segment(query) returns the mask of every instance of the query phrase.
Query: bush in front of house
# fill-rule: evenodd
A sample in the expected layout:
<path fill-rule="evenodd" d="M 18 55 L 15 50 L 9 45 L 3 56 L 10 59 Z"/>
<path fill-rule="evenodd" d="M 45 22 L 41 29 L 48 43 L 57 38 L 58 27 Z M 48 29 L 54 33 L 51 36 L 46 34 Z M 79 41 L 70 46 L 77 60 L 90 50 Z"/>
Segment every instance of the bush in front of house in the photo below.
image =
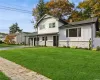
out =
<path fill-rule="evenodd" d="M 100 51 L 100 46 L 97 46 L 97 51 Z"/>
<path fill-rule="evenodd" d="M 4 43 L 2 41 L 2 40 L 0 40 L 0 44 Z"/>

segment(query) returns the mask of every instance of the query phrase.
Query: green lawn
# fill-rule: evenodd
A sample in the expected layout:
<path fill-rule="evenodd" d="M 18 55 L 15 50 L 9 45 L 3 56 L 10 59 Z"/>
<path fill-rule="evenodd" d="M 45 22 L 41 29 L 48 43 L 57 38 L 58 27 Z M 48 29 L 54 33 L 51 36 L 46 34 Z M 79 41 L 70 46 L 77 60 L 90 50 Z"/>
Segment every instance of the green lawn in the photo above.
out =
<path fill-rule="evenodd" d="M 23 49 L 18 49 L 6 51 L 0 51 L 0 56 L 4 57 L 5 58 L 15 62 L 25 67 L 35 71 L 50 78 L 54 80 L 100 80 L 100 52 L 94 51 L 84 50 L 76 49 L 60 48 L 27 48 Z"/>
<path fill-rule="evenodd" d="M 1 71 L 0 73 L 0 80 L 11 80 L 9 78 L 5 76 Z"/>
<path fill-rule="evenodd" d="M 20 46 L 18 45 L 12 45 L 4 44 L 0 44 L 0 48 L 9 47 Z"/>

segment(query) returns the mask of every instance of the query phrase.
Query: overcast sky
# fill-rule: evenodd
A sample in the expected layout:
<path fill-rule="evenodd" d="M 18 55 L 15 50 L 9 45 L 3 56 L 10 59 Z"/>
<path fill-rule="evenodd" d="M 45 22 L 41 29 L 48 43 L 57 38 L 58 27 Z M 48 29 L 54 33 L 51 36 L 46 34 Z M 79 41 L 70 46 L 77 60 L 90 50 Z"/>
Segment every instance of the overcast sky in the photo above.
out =
<path fill-rule="evenodd" d="M 0 28 L 0 32 L 3 32 L 8 33 L 9 32 L 9 28 L 12 24 L 17 22 L 18 23 L 20 28 L 24 30 L 22 31 L 29 32 L 33 32 L 34 31 L 33 26 L 34 25 L 30 22 L 35 19 L 32 17 L 32 14 L 26 13 L 24 13 L 13 11 L 0 9 Z M 25 10 L 32 11 L 32 8 L 34 8 L 38 2 L 40 0 L 0 0 L 0 7 L 1 9 L 1 6 L 11 7 Z M 72 2 L 76 4 L 77 6 L 79 2 L 83 0 L 70 0 L 70 2 Z M 48 1 L 50 0 L 46 0 L 44 1 Z"/>

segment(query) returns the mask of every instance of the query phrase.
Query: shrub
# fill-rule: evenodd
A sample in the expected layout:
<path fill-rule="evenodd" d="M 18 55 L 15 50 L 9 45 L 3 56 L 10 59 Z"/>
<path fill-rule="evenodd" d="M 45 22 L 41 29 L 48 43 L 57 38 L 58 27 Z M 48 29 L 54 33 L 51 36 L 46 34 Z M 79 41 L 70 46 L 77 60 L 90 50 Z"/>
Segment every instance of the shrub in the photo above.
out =
<path fill-rule="evenodd" d="M 93 49 L 92 48 L 92 42 L 90 38 L 89 43 L 89 50 Z"/>
<path fill-rule="evenodd" d="M 0 44 L 4 43 L 2 41 L 2 40 L 0 40 Z"/>
<path fill-rule="evenodd" d="M 98 45 L 97 47 L 97 51 L 100 51 L 100 47 Z"/>
<path fill-rule="evenodd" d="M 85 50 L 89 50 L 89 48 L 84 48 Z"/>
<path fill-rule="evenodd" d="M 67 48 L 70 48 L 70 46 L 67 46 Z"/>
<path fill-rule="evenodd" d="M 63 48 L 66 48 L 66 46 L 63 46 Z"/>

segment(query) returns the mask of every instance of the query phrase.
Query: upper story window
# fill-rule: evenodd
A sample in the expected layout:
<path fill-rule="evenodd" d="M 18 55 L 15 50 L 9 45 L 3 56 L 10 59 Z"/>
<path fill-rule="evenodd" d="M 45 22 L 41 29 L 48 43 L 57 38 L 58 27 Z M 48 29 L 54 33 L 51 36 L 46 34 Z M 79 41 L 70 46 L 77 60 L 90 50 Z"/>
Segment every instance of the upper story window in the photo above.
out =
<path fill-rule="evenodd" d="M 45 25 L 40 25 L 40 30 L 45 29 Z"/>
<path fill-rule="evenodd" d="M 49 23 L 49 28 L 55 28 L 55 23 Z"/>
<path fill-rule="evenodd" d="M 81 37 L 81 28 L 76 28 L 72 29 L 67 29 L 66 32 L 66 37 Z"/>

